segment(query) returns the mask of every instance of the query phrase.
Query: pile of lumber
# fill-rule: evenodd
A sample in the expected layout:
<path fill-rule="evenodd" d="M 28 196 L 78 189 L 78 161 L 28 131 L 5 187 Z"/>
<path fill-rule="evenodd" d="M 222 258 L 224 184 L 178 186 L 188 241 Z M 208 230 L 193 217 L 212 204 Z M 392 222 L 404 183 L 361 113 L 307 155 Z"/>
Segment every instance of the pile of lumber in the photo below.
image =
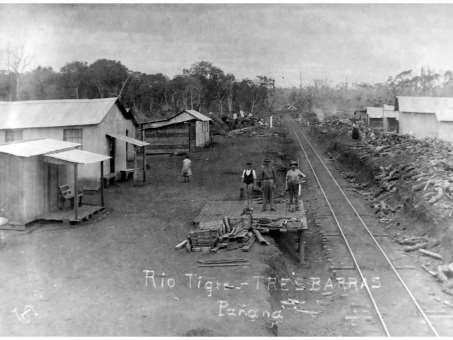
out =
<path fill-rule="evenodd" d="M 441 281 L 442 285 L 443 291 L 448 294 L 453 295 L 453 263 L 449 263 L 451 264 L 447 264 L 438 266 L 437 274 L 437 278 Z"/>
<path fill-rule="evenodd" d="M 176 245 L 175 249 L 181 249 L 185 247 L 188 251 L 202 251 L 217 252 L 221 249 L 227 250 L 240 249 L 243 251 L 250 251 L 250 250 L 257 239 L 260 244 L 267 245 L 271 244 L 262 235 L 261 231 L 264 230 L 269 232 L 269 228 L 264 228 L 264 229 L 255 223 L 251 223 L 250 216 L 245 216 L 242 218 L 231 219 L 227 217 L 223 218 L 222 223 L 219 223 L 217 229 L 199 230 L 193 231 L 188 234 L 187 239 Z"/>
<path fill-rule="evenodd" d="M 199 267 L 218 267 L 237 266 L 245 266 L 249 264 L 249 262 L 247 259 L 239 258 L 224 258 L 220 259 L 201 259 L 197 261 L 199 263 Z"/>

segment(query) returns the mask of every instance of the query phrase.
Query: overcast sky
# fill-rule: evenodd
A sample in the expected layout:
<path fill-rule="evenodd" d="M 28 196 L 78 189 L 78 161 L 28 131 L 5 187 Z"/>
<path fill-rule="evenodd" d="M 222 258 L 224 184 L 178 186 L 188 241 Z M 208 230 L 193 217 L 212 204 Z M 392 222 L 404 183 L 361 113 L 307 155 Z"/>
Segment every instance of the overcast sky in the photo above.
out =
<path fill-rule="evenodd" d="M 77 60 L 91 62 L 103 58 L 119 60 L 130 69 L 148 73 L 160 72 L 172 76 L 200 60 L 209 61 L 240 78 L 267 75 L 274 77 L 280 86 L 298 86 L 300 71 L 304 82 L 316 79 L 327 79 L 334 82 L 357 81 L 377 82 L 406 69 L 418 69 L 422 66 L 429 66 L 437 71 L 453 69 L 453 5 L 368 5 L 364 4 L 346 5 L 242 5 L 238 4 L 220 5 L 159 5 L 155 4 L 79 5 L 4 5 L 0 6 L 0 48 L 23 45 L 29 55 L 33 56 L 34 65 L 51 66 L 56 70 L 68 62 Z"/>

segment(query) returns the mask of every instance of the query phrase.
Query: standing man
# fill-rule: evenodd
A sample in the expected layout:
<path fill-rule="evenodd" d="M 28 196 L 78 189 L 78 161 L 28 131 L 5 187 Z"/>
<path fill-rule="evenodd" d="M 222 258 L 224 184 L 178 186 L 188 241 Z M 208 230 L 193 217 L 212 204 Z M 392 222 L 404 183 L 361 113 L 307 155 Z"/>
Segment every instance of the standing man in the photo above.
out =
<path fill-rule="evenodd" d="M 273 190 L 275 187 L 276 178 L 274 169 L 270 165 L 270 160 L 265 158 L 263 168 L 260 175 L 261 186 L 263 194 L 263 206 L 262 211 L 266 211 L 267 206 L 269 203 L 271 211 L 275 211 L 272 200 Z"/>
<path fill-rule="evenodd" d="M 355 121 L 354 120 L 352 127 L 352 138 L 356 140 L 360 139 L 360 136 L 359 129 Z"/>
<path fill-rule="evenodd" d="M 251 197 L 253 186 L 256 180 L 256 173 L 254 169 L 252 169 L 252 163 L 247 161 L 246 165 L 246 169 L 243 170 L 242 177 L 242 182 L 245 187 L 246 193 L 247 203 L 247 207 L 250 208 L 250 205 Z"/>
<path fill-rule="evenodd" d="M 186 154 L 184 159 L 183 161 L 182 172 L 181 172 L 185 183 L 191 182 L 190 181 L 190 177 L 192 176 L 192 172 L 191 168 L 192 162 L 188 154 Z"/>
<path fill-rule="evenodd" d="M 238 122 L 238 115 L 237 113 L 233 113 L 233 129 L 236 129 Z"/>
<path fill-rule="evenodd" d="M 289 211 L 292 212 L 299 209 L 298 197 L 299 189 L 299 185 L 302 178 L 306 178 L 306 175 L 298 169 L 298 165 L 296 161 L 291 161 L 290 168 L 287 172 L 286 177 L 286 189 L 289 193 Z M 295 210 L 290 207 L 294 204 L 295 206 Z"/>

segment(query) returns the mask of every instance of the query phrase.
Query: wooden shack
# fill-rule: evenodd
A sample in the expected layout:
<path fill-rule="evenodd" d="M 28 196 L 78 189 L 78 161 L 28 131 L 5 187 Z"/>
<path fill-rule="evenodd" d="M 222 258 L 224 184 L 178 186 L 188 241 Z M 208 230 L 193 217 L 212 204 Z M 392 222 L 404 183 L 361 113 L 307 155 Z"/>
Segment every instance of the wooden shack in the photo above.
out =
<path fill-rule="evenodd" d="M 126 110 L 118 99 L 119 98 L 85 99 L 37 100 L 28 101 L 0 102 L 0 144 L 41 138 L 49 138 L 81 144 L 81 149 L 91 152 L 110 156 L 109 162 L 106 162 L 104 169 L 104 179 L 120 178 L 124 173 L 133 172 L 136 166 L 136 155 L 135 148 L 144 146 L 143 142 L 134 138 L 137 124 L 131 112 Z M 98 189 L 100 182 L 97 165 L 89 165 L 82 168 L 79 174 L 82 185 L 88 189 Z M 68 178 L 72 178 L 72 170 L 68 169 Z"/>
<path fill-rule="evenodd" d="M 384 119 L 383 111 L 383 107 L 367 107 L 366 111 L 367 115 L 368 122 L 368 126 L 374 128 L 383 128 L 383 117 Z"/>
<path fill-rule="evenodd" d="M 210 118 L 194 110 L 184 110 L 176 115 L 165 120 L 142 123 L 141 128 L 142 139 L 149 144 L 146 148 L 146 154 L 164 154 L 173 153 L 194 151 L 198 148 L 205 147 L 211 143 Z"/>
<path fill-rule="evenodd" d="M 60 202 L 61 198 L 59 188 L 63 185 L 70 185 L 74 192 L 78 192 L 78 173 L 79 165 L 101 163 L 97 176 L 101 176 L 103 162 L 110 158 L 107 156 L 80 150 L 80 144 L 52 139 L 39 139 L 30 141 L 16 142 L 0 145 L 0 204 L 0 216 L 5 217 L 9 220 L 9 224 L 22 226 L 38 219 L 48 219 L 49 215 L 62 209 Z M 103 205 L 103 194 L 102 189 L 99 205 L 82 208 L 74 204 L 74 211 L 66 211 L 62 216 L 75 221 L 79 220 L 85 214 L 101 209 Z M 63 174 L 71 166 L 74 177 L 69 181 Z"/>
<path fill-rule="evenodd" d="M 384 131 L 389 132 L 393 132 L 397 133 L 399 128 L 399 126 L 398 122 L 399 116 L 398 111 L 395 111 L 395 109 L 393 105 L 388 105 L 384 104 L 383 107 L 383 125 Z"/>
<path fill-rule="evenodd" d="M 417 138 L 432 137 L 439 138 L 453 143 L 453 98 L 449 97 L 425 97 L 397 96 L 395 104 L 395 110 L 399 112 L 399 133 L 412 135 Z"/>

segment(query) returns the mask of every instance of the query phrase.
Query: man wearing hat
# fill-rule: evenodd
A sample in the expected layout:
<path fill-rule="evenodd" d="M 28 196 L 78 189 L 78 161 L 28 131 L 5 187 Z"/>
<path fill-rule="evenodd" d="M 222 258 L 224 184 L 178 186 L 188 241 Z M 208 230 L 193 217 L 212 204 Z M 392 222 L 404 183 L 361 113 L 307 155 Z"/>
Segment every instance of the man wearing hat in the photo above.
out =
<path fill-rule="evenodd" d="M 253 170 L 251 161 L 246 163 L 246 168 L 243 170 L 241 179 L 246 191 L 247 203 L 247 205 L 250 209 L 250 203 L 253 186 L 256 180 L 256 173 L 254 169 Z"/>
<path fill-rule="evenodd" d="M 298 163 L 295 161 L 291 161 L 290 168 L 287 172 L 286 177 L 286 189 L 289 193 L 289 211 L 295 211 L 291 207 L 294 203 L 295 207 L 295 210 L 299 210 L 298 197 L 299 185 L 302 178 L 306 178 L 306 175 L 298 169 Z"/>
<path fill-rule="evenodd" d="M 269 204 L 271 212 L 276 210 L 273 207 L 272 198 L 273 190 L 275 186 L 276 178 L 274 169 L 270 165 L 270 159 L 265 159 L 263 163 L 263 168 L 261 172 L 260 177 L 261 184 L 263 195 L 263 206 L 262 211 L 266 211 L 267 205 Z"/>

